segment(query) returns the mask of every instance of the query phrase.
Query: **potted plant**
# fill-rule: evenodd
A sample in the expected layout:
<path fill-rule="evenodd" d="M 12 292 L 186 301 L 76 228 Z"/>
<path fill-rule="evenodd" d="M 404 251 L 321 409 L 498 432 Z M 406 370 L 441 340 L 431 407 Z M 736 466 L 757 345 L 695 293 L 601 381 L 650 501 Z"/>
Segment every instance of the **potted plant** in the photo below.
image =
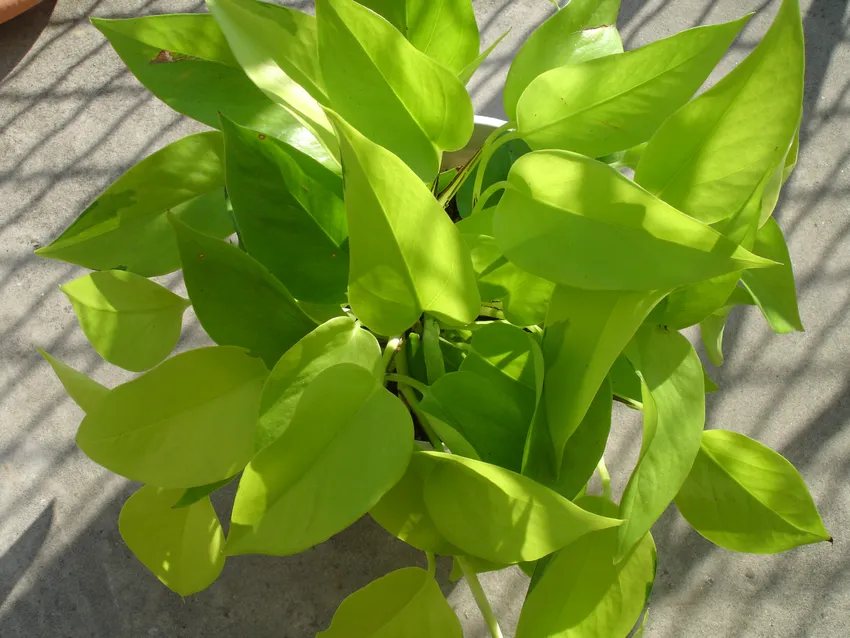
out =
<path fill-rule="evenodd" d="M 388 574 L 344 600 L 324 636 L 461 636 L 460 625 L 434 580 L 435 555 L 453 556 L 457 575 L 466 577 L 493 636 L 502 634 L 475 574 L 518 564 L 532 577 L 516 636 L 626 636 L 641 619 L 656 573 L 651 526 L 672 502 L 698 533 L 732 552 L 771 553 L 830 539 L 800 474 L 782 456 L 738 432 L 705 429 L 705 393 L 717 390 L 681 329 L 699 324 L 707 355 L 720 366 L 724 321 L 737 304 L 757 305 L 774 332 L 801 330 L 788 249 L 772 214 L 781 186 L 795 165 L 802 106 L 804 54 L 798 1 L 784 0 L 769 32 L 741 64 L 697 98 L 695 94 L 748 19 L 692 29 L 625 53 L 616 26 L 618 0 L 574 0 L 533 31 L 509 68 L 504 94 L 507 123 L 476 122 L 465 84 L 494 45 L 482 53 L 470 0 L 385 2 L 378 0 L 316 0 L 316 16 L 254 0 L 208 0 L 210 14 L 93 21 L 138 79 L 167 105 L 216 129 L 177 140 L 132 167 L 90 205 L 62 235 L 37 253 L 94 271 L 63 286 L 89 342 L 106 361 L 142 375 L 110 390 L 43 353 L 85 414 L 76 441 L 92 460 L 143 485 L 126 503 L 117 522 L 128 547 L 164 584 L 182 596 L 198 592 L 216 580 L 227 557 L 249 553 L 289 555 L 321 543 L 368 513 L 389 532 L 426 553 L 428 568 L 408 567 Z M 619 503 L 614 502 L 603 457 L 615 400 L 643 413 L 641 452 Z M 189 305 L 216 346 L 171 355 Z M 209 496 L 232 480 L 239 482 L 226 535 Z M 182 269 L 188 300 L 150 279 Z M 587 493 L 594 471 L 602 478 L 602 495 Z"/>

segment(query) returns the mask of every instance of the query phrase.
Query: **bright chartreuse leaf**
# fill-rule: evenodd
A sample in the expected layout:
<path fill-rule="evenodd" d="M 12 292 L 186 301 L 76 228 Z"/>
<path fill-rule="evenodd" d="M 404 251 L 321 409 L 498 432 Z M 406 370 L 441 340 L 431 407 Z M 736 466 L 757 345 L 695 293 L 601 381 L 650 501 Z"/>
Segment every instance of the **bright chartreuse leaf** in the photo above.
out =
<path fill-rule="evenodd" d="M 261 553 L 275 555 L 295 554 L 326 540 L 367 513 L 404 474 L 413 449 L 413 422 L 404 404 L 383 387 L 372 371 L 353 363 L 338 363 L 316 376 L 303 392 L 288 426 L 277 439 L 258 453 L 243 472 L 234 504 L 226 551 L 230 554 Z"/>
<path fill-rule="evenodd" d="M 233 476 L 205 485 L 185 489 L 182 495 L 172 506 L 174 508 L 181 508 L 191 506 L 216 491 L 224 487 L 233 481 L 237 477 Z"/>
<path fill-rule="evenodd" d="M 436 452 L 424 452 L 440 461 L 425 481 L 425 500 L 428 511 L 439 532 L 451 543 L 467 553 L 495 563 L 506 564 L 536 560 L 568 544 L 587 533 L 619 525 L 622 521 L 590 514 L 550 489 L 524 476 L 484 462 Z"/>
<path fill-rule="evenodd" d="M 345 303 L 348 274 L 347 226 L 341 178 L 312 158 L 284 142 L 240 126 L 223 117 L 222 130 L 224 135 L 227 186 L 240 236 L 246 251 L 266 267 L 297 299 L 315 303 Z"/>
<path fill-rule="evenodd" d="M 108 388 L 97 382 L 41 349 L 37 348 L 42 357 L 47 361 L 71 398 L 86 413 L 94 411 L 98 407 L 109 392 Z"/>
<path fill-rule="evenodd" d="M 369 140 L 334 114 L 332 118 L 338 130 L 344 169 L 345 201 L 348 222 L 350 261 L 349 276 L 349 302 L 354 313 L 371 330 L 384 335 L 398 335 L 412 326 L 424 311 L 451 325 L 471 324 L 477 316 L 480 302 L 470 256 L 459 232 L 429 190 L 403 162 L 389 151 Z"/>
<path fill-rule="evenodd" d="M 177 509 L 171 508 L 180 495 L 180 490 L 159 489 L 151 486 L 143 486 L 126 501 L 120 512 L 118 526 L 122 538 L 137 558 L 167 587 L 181 596 L 187 596 L 205 589 L 217 579 L 223 568 L 225 559 L 222 549 L 225 540 L 219 520 L 208 498 L 199 501 L 188 507 Z"/>
<path fill-rule="evenodd" d="M 554 554 L 547 562 L 544 570 L 527 595 L 517 626 L 516 638 L 626 638 L 640 617 L 654 582 L 657 562 L 655 543 L 648 532 L 625 559 L 615 564 L 614 557 L 617 550 L 617 533 L 614 528 L 587 534 Z M 617 505 L 600 497 L 585 496 L 577 500 L 577 504 L 589 510 L 610 517 L 617 517 Z"/>
<path fill-rule="evenodd" d="M 293 115 L 336 157 L 338 151 L 332 128 L 321 108 L 328 105 L 319 68 L 316 20 L 313 16 L 292 8 L 255 0 L 207 0 L 207 6 L 224 34 L 235 57 L 249 79 L 271 99 Z"/>
<path fill-rule="evenodd" d="M 77 434 L 77 445 L 94 461 L 121 476 L 164 488 L 183 488 L 204 485 L 233 476 L 247 464 L 253 453 L 253 440 L 262 386 L 268 372 L 260 360 L 247 355 L 243 349 L 231 347 L 207 347 L 179 354 L 138 378 L 113 388 L 104 398 L 99 407 L 83 419 Z"/>
<path fill-rule="evenodd" d="M 461 149 L 474 131 L 472 103 L 464 86 L 452 72 L 417 49 L 387 22 L 375 13 L 351 0 L 318 0 L 316 4 L 320 61 L 326 88 L 333 110 L 372 141 L 395 153 L 425 182 L 431 182 L 439 172 L 441 151 Z"/>
<path fill-rule="evenodd" d="M 616 170 L 601 162 L 567 151 L 537 151 L 520 157 L 510 170 L 505 193 L 497 206 L 493 222 L 494 236 L 504 255 L 522 269 L 559 284 L 597 290 L 652 290 L 669 288 L 748 268 L 773 266 L 774 262 L 754 255 L 718 232 L 652 196 Z"/>
<path fill-rule="evenodd" d="M 179 269 L 180 263 L 177 247 L 166 217 L 168 211 L 197 230 L 221 239 L 234 232 L 225 208 L 222 137 L 218 132 L 206 132 L 185 137 L 169 144 L 132 167 L 110 186 L 52 243 L 35 251 L 40 256 L 60 260 L 97 270 L 123 269 L 144 276 L 159 276 Z"/>
<path fill-rule="evenodd" d="M 708 430 L 703 433 L 701 447 L 689 475 L 676 496 L 676 506 L 696 531 L 715 544 L 728 550 L 759 554 L 776 553 L 811 543 L 832 540 L 824 525 L 803 479 L 790 462 L 778 453 L 741 434 L 724 430 Z"/>
<path fill-rule="evenodd" d="M 257 426 L 255 448 L 258 451 L 278 438 L 291 422 L 300 398 L 308 386 L 320 373 L 334 365 L 345 362 L 357 364 L 370 371 L 378 378 L 382 377 L 381 350 L 376 338 L 360 326 L 358 322 L 346 316 L 332 319 L 314 329 L 294 345 L 279 359 L 265 383 L 260 405 L 260 414 Z"/>
<path fill-rule="evenodd" d="M 565 445 L 581 423 L 605 378 L 617 358 L 652 309 L 665 294 L 659 291 L 641 292 L 589 291 L 566 287 L 557 287 L 552 299 L 546 321 L 543 349 L 546 372 L 541 408 L 545 413 L 554 449 L 556 476 Z"/>
<path fill-rule="evenodd" d="M 722 348 L 722 343 L 726 322 L 732 309 L 739 305 L 753 305 L 754 301 L 746 288 L 736 287 L 732 291 L 723 306 L 719 308 L 700 322 L 701 337 L 708 359 L 716 366 L 722 366 L 724 358 Z"/>
<path fill-rule="evenodd" d="M 460 370 L 473 372 L 487 378 L 496 386 L 505 380 L 523 387 L 534 396 L 538 395 L 543 379 L 543 362 L 539 347 L 531 334 L 512 325 L 500 322 L 492 322 L 478 328 L 473 334 L 469 344 L 468 355 L 460 366 Z"/>
<path fill-rule="evenodd" d="M 625 352 L 641 377 L 643 413 L 643 432 L 640 457 L 627 485 L 621 501 L 620 515 L 626 521 L 618 530 L 617 560 L 622 560 L 644 536 L 672 501 L 685 479 L 698 452 L 705 420 L 705 392 L 703 368 L 698 356 L 686 338 L 679 333 L 660 326 L 646 325 L 638 333 Z"/>
<path fill-rule="evenodd" d="M 773 331 L 780 334 L 804 330 L 799 314 L 795 285 L 790 256 L 781 230 L 776 220 L 770 217 L 757 233 L 753 250 L 757 254 L 780 263 L 780 266 L 762 271 L 745 271 L 741 277 L 741 282 L 758 306 Z"/>
<path fill-rule="evenodd" d="M 245 347 L 255 356 L 261 357 L 271 369 L 283 353 L 314 328 L 316 324 L 301 310 L 284 286 L 259 262 L 233 245 L 201 234 L 172 218 L 172 224 L 180 251 L 186 287 L 195 312 L 203 328 L 217 344 Z"/>
<path fill-rule="evenodd" d="M 487 58 L 510 32 L 510 29 L 496 39 L 492 44 L 469 63 L 457 74 L 460 81 L 465 85 L 469 83 L 476 72 Z"/>
<path fill-rule="evenodd" d="M 505 82 L 503 105 L 509 120 L 516 121 L 516 109 L 521 95 L 531 82 L 540 75 L 558 67 L 574 64 L 617 53 L 622 53 L 623 47 L 619 34 L 615 26 L 620 0 L 571 0 L 568 4 L 551 16 L 527 38 L 512 61 Z"/>
<path fill-rule="evenodd" d="M 92 22 L 109 40 L 112 46 L 136 78 L 152 93 L 176 111 L 214 128 L 219 127 L 220 113 L 243 125 L 286 141 L 332 167 L 336 161 L 313 134 L 287 110 L 274 102 L 252 83 L 239 66 L 222 32 L 211 14 L 186 14 L 182 15 L 165 15 L 116 20 L 93 18 Z"/>
<path fill-rule="evenodd" d="M 705 80 L 750 16 L 736 21 L 718 25 L 697 27 L 631 51 L 558 67 L 539 75 L 524 89 L 517 105 L 516 123 L 518 133 L 534 149 L 563 149 L 594 157 L 599 157 L 630 148 L 647 140 L 670 115 L 689 100 Z"/>
<path fill-rule="evenodd" d="M 635 181 L 652 193 L 693 217 L 711 223 L 730 217 L 743 206 L 765 175 L 776 169 L 781 172 L 801 119 L 804 66 L 804 49 L 799 0 L 784 0 L 773 24 L 761 42 L 745 60 L 715 85 L 669 118 L 650 140 L 636 169 Z"/>
<path fill-rule="evenodd" d="M 110 270 L 90 273 L 60 287 L 71 302 L 84 333 L 96 351 L 107 361 L 125 369 L 137 372 L 146 370 L 160 363 L 175 348 L 180 336 L 183 314 L 190 305 L 188 301 L 156 283 L 131 272 Z"/>
<path fill-rule="evenodd" d="M 380 501 L 370 510 L 370 514 L 383 528 L 396 537 L 417 549 L 443 555 L 454 555 L 462 553 L 444 538 L 431 518 L 424 500 L 424 486 L 427 479 L 438 463 L 433 457 L 415 450 L 404 475 L 400 481 L 382 497 Z"/>
<path fill-rule="evenodd" d="M 451 607 L 445 599 L 433 576 L 421 568 L 407 567 L 395 571 L 370 583 L 345 599 L 336 612 L 328 629 L 319 633 L 316 638 L 462 638 L 461 626 Z"/>

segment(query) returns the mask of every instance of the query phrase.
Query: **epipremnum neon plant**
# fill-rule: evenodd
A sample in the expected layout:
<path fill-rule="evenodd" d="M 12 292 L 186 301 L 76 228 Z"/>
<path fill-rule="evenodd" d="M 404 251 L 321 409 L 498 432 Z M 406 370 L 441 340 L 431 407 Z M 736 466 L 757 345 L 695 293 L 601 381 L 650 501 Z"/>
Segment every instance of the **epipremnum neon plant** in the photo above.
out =
<path fill-rule="evenodd" d="M 141 83 L 174 109 L 216 129 L 172 142 L 126 172 L 39 254 L 94 270 L 63 287 L 90 342 L 105 360 L 143 375 L 110 390 L 45 354 L 67 390 L 85 412 L 76 440 L 88 457 L 121 476 L 145 483 L 120 512 L 119 530 L 132 551 L 165 585 L 183 596 L 202 590 L 218 577 L 226 557 L 249 553 L 289 555 L 319 544 L 368 513 L 389 532 L 427 554 L 429 568 L 408 567 L 389 574 L 345 599 L 323 637 L 461 636 L 461 627 L 434 580 L 434 555 L 449 555 L 470 585 L 494 637 L 501 634 L 475 573 L 518 564 L 533 577 L 517 629 L 518 638 L 626 636 L 640 619 L 653 584 L 656 560 L 650 528 L 672 501 L 697 532 L 729 551 L 772 553 L 830 538 L 800 475 L 782 456 L 734 430 L 705 429 L 705 393 L 715 389 L 681 329 L 698 324 L 708 356 L 719 366 L 724 322 L 735 305 L 756 304 L 774 332 L 802 330 L 787 247 L 772 213 L 782 184 L 795 165 L 802 108 L 804 49 L 798 0 L 784 0 L 770 30 L 744 61 L 706 92 L 693 97 L 748 19 L 692 29 L 625 53 L 615 24 L 619 0 L 573 0 L 530 35 L 510 67 L 503 96 L 509 123 L 493 131 L 476 152 L 451 166 L 474 132 L 473 108 L 465 85 L 484 58 L 470 0 L 316 0 L 316 16 L 254 0 L 206 0 L 212 14 L 93 21 Z M 614 399 L 643 412 L 641 453 L 619 504 L 613 501 L 603 459 Z M 189 305 L 216 346 L 170 355 Z M 239 484 L 226 537 L 208 495 L 238 477 Z M 148 279 L 182 269 L 189 300 Z M 605 494 L 587 495 L 587 482 L 598 467 Z"/>

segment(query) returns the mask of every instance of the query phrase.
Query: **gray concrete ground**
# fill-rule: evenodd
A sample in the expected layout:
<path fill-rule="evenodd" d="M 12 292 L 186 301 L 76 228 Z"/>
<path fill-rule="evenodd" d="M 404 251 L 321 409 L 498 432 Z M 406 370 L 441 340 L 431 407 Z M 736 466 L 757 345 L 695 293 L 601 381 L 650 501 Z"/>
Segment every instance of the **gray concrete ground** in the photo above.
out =
<path fill-rule="evenodd" d="M 423 559 L 366 520 L 304 555 L 287 558 L 241 557 L 229 561 L 220 579 L 207 591 L 183 600 L 159 585 L 122 544 L 115 525 L 121 504 L 134 487 L 96 467 L 75 448 L 73 438 L 80 414 L 32 348 L 38 344 L 105 383 L 117 383 L 125 376 L 106 366 L 85 342 L 57 285 L 81 274 L 77 268 L 33 258 L 32 249 L 49 241 L 100 191 L 128 167 L 165 144 L 200 127 L 176 115 L 144 91 L 85 18 L 203 10 L 199 0 L 59 0 L 46 3 L 0 28 L 0 432 L 0 631 L 2 637 L 268 636 L 303 638 L 326 626 L 337 604 L 350 592 L 388 571 Z M 660 550 L 648 637 L 838 637 L 850 634 L 850 366 L 850 31 L 848 0 L 803 0 L 808 61 L 806 110 L 798 168 L 785 192 L 777 215 L 787 235 L 796 270 L 806 334 L 774 337 L 754 310 L 736 313 L 727 331 L 728 364 L 712 373 L 724 390 L 710 398 L 709 425 L 737 430 L 758 438 L 786 455 L 803 473 L 836 541 L 768 557 L 737 555 L 715 548 L 692 531 L 672 508 L 653 529 Z M 624 0 L 620 24 L 629 49 L 695 24 L 724 21 L 750 10 L 759 11 L 722 65 L 724 73 L 752 48 L 776 11 L 777 0 Z M 487 43 L 512 26 L 509 37 L 472 83 L 479 113 L 501 116 L 499 89 L 513 52 L 528 32 L 552 9 L 546 0 L 480 0 L 475 4 Z M 508 636 L 512 635 L 527 580 L 517 570 L 483 577 Z M 620 490 L 634 461 L 639 423 L 620 413 L 607 460 Z M 463 620 L 467 638 L 486 635 L 465 584 L 444 589 Z M 192 319 L 181 348 L 204 340 Z"/>

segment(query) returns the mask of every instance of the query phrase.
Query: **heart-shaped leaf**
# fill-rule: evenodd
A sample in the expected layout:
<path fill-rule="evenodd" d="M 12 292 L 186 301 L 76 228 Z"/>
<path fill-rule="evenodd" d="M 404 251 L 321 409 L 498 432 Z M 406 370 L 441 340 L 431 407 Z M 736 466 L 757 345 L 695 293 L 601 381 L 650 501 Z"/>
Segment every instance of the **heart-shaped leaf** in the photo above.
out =
<path fill-rule="evenodd" d="M 762 554 L 779 552 L 810 543 L 831 540 L 802 477 L 787 459 L 763 445 L 741 434 L 724 430 L 703 431 L 701 446 L 688 476 L 676 497 L 676 505 L 686 519 L 700 534 L 721 547 L 734 551 Z"/>
<path fill-rule="evenodd" d="M 615 169 L 601 162 L 567 151 L 538 151 L 521 156 L 509 173 L 507 188 L 496 209 L 493 224 L 494 236 L 504 255 L 522 269 L 559 284 L 588 289 L 611 290 L 646 290 L 669 289 L 722 274 L 750 268 L 771 266 L 775 263 L 752 254 L 718 232 L 653 197 Z"/>
<path fill-rule="evenodd" d="M 41 349 L 36 349 L 49 364 L 69 395 L 85 413 L 91 412 L 98 407 L 109 392 L 108 388 L 97 382 Z"/>
<path fill-rule="evenodd" d="M 144 485 L 128 499 L 121 510 L 118 522 L 119 531 L 124 541 L 138 559 L 167 587 L 182 596 L 187 596 L 205 589 L 217 579 L 223 568 L 225 559 L 222 549 L 225 540 L 219 520 L 208 498 L 203 499 L 188 507 L 177 509 L 172 508 L 182 491 L 160 489 Z"/>
<path fill-rule="evenodd" d="M 297 299 L 315 303 L 340 304 L 345 302 L 348 273 L 347 229 L 341 178 L 312 158 L 283 142 L 243 127 L 223 118 L 221 127 L 225 138 L 227 187 L 241 239 L 247 252 L 265 266 Z"/>
<path fill-rule="evenodd" d="M 705 80 L 749 18 L 720 25 L 697 27 L 631 51 L 558 67 L 540 75 L 526 87 L 518 101 L 516 120 L 518 133 L 534 149 L 562 149 L 596 157 L 627 149 L 648 140 L 665 119 L 689 100 Z"/>
<path fill-rule="evenodd" d="M 459 232 L 428 189 L 404 163 L 389 151 L 369 140 L 337 116 L 331 115 L 339 133 L 345 180 L 345 203 L 348 222 L 350 255 L 349 284 L 349 300 L 353 311 L 371 330 L 384 335 L 401 334 L 425 311 L 452 325 L 465 325 L 475 320 L 480 305 L 471 258 Z"/>
<path fill-rule="evenodd" d="M 132 167 L 110 186 L 52 243 L 35 251 L 38 256 L 61 260 L 96 270 L 123 269 L 144 276 L 159 276 L 179 269 L 180 263 L 177 247 L 166 217 L 167 211 L 199 231 L 221 239 L 234 232 L 225 207 L 222 138 L 216 131 L 187 136 L 166 146 Z"/>
<path fill-rule="evenodd" d="M 234 345 L 244 347 L 256 356 L 262 357 L 268 367 L 272 368 L 283 353 L 314 328 L 315 324 L 298 306 L 285 287 L 257 261 L 231 244 L 205 236 L 172 218 L 172 224 L 180 251 L 186 288 L 197 316 L 204 329 L 215 342 L 221 345 Z"/>
<path fill-rule="evenodd" d="M 183 488 L 208 484 L 233 476 L 247 464 L 253 454 L 253 439 L 263 381 L 269 373 L 260 360 L 247 355 L 243 349 L 230 347 L 208 347 L 176 355 L 142 376 L 112 389 L 95 410 L 84 418 L 77 434 L 77 444 L 89 458 L 121 476 L 164 488 Z"/>
<path fill-rule="evenodd" d="M 175 348 L 180 336 L 183 314 L 190 304 L 186 300 L 154 282 L 133 273 L 124 271 L 101 271 L 88 274 L 60 287 L 71 302 L 84 333 L 97 352 L 107 361 L 125 369 L 138 372 L 149 369 L 162 361 Z"/>
<path fill-rule="evenodd" d="M 371 371 L 352 363 L 339 363 L 317 375 L 302 394 L 291 422 L 279 437 L 255 456 L 242 475 L 234 504 L 226 551 L 230 554 L 260 553 L 276 555 L 294 554 L 326 540 L 367 513 L 404 474 L 413 448 L 413 424 L 409 413 L 401 401 L 385 389 Z"/>

